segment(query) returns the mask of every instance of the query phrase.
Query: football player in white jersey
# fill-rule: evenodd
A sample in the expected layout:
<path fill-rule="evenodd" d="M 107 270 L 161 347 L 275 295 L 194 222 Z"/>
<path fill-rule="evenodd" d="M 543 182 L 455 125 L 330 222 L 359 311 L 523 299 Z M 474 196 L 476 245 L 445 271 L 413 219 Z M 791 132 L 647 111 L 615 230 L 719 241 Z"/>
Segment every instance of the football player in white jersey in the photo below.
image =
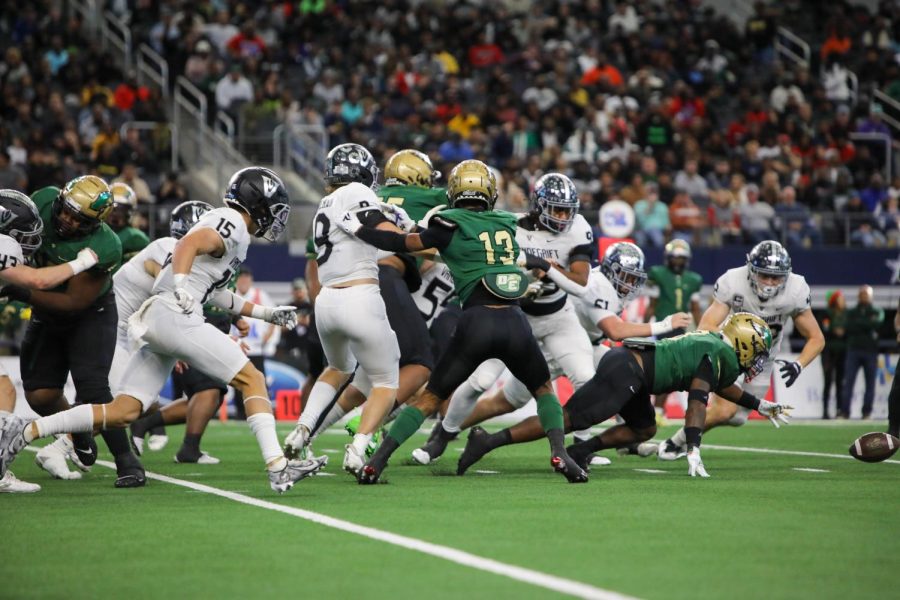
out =
<path fill-rule="evenodd" d="M 714 287 L 713 301 L 704 314 L 698 327 L 702 330 L 718 330 L 731 312 L 749 312 L 764 319 L 772 332 L 773 341 L 768 360 L 759 375 L 744 378 L 742 388 L 759 398 L 764 398 L 770 387 L 774 362 L 781 365 L 779 371 L 787 387 L 792 386 L 804 368 L 820 354 L 825 344 L 824 336 L 810 307 L 810 288 L 803 277 L 793 273 L 789 254 L 779 242 L 766 240 L 756 245 L 747 256 L 747 265 L 731 269 L 718 279 Z M 706 415 L 704 431 L 723 425 L 739 426 L 744 424 L 751 411 L 714 395 L 713 401 Z M 792 362 L 775 359 L 782 343 L 784 326 L 789 317 L 806 342 L 797 360 Z M 674 460 L 685 455 L 685 435 L 683 427 L 671 438 L 658 446 L 658 457 L 663 460 Z"/>
<path fill-rule="evenodd" d="M 581 286 L 587 286 L 593 249 L 592 231 L 584 217 L 578 214 L 579 202 L 575 186 L 567 176 L 559 173 L 547 173 L 536 182 L 532 194 L 532 211 L 518 221 L 516 240 L 522 253 L 535 259 L 554 262 L 560 274 Z M 551 370 L 551 378 L 565 373 L 576 389 L 591 379 L 595 371 L 590 343 L 566 294 L 554 280 L 544 279 L 536 296 L 530 303 L 523 303 L 522 308 Z M 427 464 L 442 454 L 448 442 L 457 435 L 465 422 L 469 425 L 515 410 L 528 402 L 532 395 L 521 382 L 513 379 L 491 398 L 477 403 L 478 399 L 500 377 L 505 367 L 502 362 L 495 359 L 483 363 L 453 394 L 440 430 L 430 437 L 425 446 L 413 452 L 413 459 L 422 464 Z"/>
<path fill-rule="evenodd" d="M 325 177 L 328 194 L 321 200 L 314 221 L 314 237 L 317 253 L 318 275 L 321 288 L 316 300 L 316 325 L 328 365 L 314 385 L 296 427 L 285 440 L 285 451 L 290 456 L 298 456 L 308 444 L 319 418 L 331 407 L 339 390 L 351 376 L 358 365 L 365 370 L 372 388 L 364 406 L 359 428 L 351 443 L 346 446 L 342 468 L 355 474 L 364 466 L 366 447 L 394 405 L 398 389 L 400 352 L 396 334 L 390 326 L 379 286 L 378 250 L 344 231 L 337 224 L 346 212 L 356 214 L 360 221 L 373 227 L 401 231 L 381 213 L 379 200 L 374 191 L 379 171 L 372 156 L 366 148 L 357 144 L 349 143 L 334 147 L 327 156 Z"/>
<path fill-rule="evenodd" d="M 36 269 L 26 265 L 26 259 L 40 246 L 43 227 L 37 208 L 28 196 L 16 190 L 4 189 L 0 191 L 0 281 L 32 289 L 50 289 L 97 264 L 97 256 L 88 248 L 82 249 L 75 260 L 63 264 Z M 0 423 L 13 413 L 16 401 L 16 390 L 5 370 L 0 366 Z M 40 491 L 39 485 L 18 480 L 8 469 L 0 478 L 0 493 L 28 493 Z"/>
<path fill-rule="evenodd" d="M 172 257 L 155 280 L 153 294 L 129 319 L 129 336 L 137 347 L 128 362 L 115 399 L 109 405 L 83 405 L 28 423 L 16 418 L 7 419 L 0 431 L 0 468 L 13 459 L 20 449 L 35 439 L 61 433 L 89 433 L 97 430 L 126 427 L 155 401 L 176 361 L 181 360 L 217 379 L 238 388 L 243 394 L 249 425 L 256 437 L 267 469 L 270 487 L 277 492 L 287 491 L 298 481 L 321 469 L 323 461 L 288 461 L 279 445 L 265 379 L 236 344 L 224 333 L 204 321 L 201 307 L 215 290 L 223 288 L 246 256 L 250 234 L 274 242 L 284 230 L 291 209 L 285 186 L 274 172 L 260 167 L 249 167 L 237 172 L 230 181 L 224 199 L 225 207 L 206 213 L 188 234 L 176 244 Z M 289 325 L 297 319 L 294 307 L 264 307 L 245 302 L 232 293 L 233 312 L 267 320 L 280 325 Z"/>

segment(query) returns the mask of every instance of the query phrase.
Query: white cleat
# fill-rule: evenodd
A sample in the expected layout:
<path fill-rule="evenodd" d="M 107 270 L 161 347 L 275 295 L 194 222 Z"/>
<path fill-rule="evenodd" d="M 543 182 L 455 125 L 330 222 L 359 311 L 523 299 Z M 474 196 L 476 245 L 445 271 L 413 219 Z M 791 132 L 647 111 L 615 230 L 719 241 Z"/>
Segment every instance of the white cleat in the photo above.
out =
<path fill-rule="evenodd" d="M 53 478 L 63 480 L 74 480 L 81 479 L 82 475 L 80 472 L 69 470 L 67 460 L 71 454 L 74 455 L 74 451 L 71 440 L 66 436 L 61 437 L 39 450 L 35 457 L 35 464 L 50 474 Z"/>
<path fill-rule="evenodd" d="M 602 456 L 595 455 L 591 457 L 590 466 L 607 466 L 611 464 L 611 460 L 607 458 Z"/>
<path fill-rule="evenodd" d="M 15 477 L 15 476 L 11 471 L 7 471 L 3 478 L 0 481 L 0 493 L 33 493 L 41 490 L 41 486 L 37 484 L 22 481 Z"/>
<path fill-rule="evenodd" d="M 638 445 L 637 448 L 638 455 L 642 457 L 647 457 L 657 455 L 660 444 L 653 442 L 643 442 Z"/>
<path fill-rule="evenodd" d="M 422 448 L 418 448 L 412 451 L 412 459 L 418 464 L 423 465 L 427 465 L 432 462 L 431 455 Z"/>
<path fill-rule="evenodd" d="M 347 444 L 345 447 L 345 453 L 342 466 L 344 470 L 354 475 L 355 475 L 362 469 L 365 464 L 365 456 L 359 454 L 352 444 Z"/>
<path fill-rule="evenodd" d="M 167 444 L 170 438 L 166 435 L 150 435 L 147 441 L 147 445 L 151 451 L 161 451 Z"/>
<path fill-rule="evenodd" d="M 308 460 L 310 453 L 305 450 L 310 442 L 310 432 L 305 426 L 298 423 L 294 429 L 288 435 L 285 439 L 284 448 L 285 456 L 290 459 L 298 459 Z"/>
<path fill-rule="evenodd" d="M 318 472 L 324 466 L 324 462 L 314 459 L 308 460 L 293 460 L 287 461 L 285 468 L 280 471 L 269 471 L 268 474 L 271 488 L 278 493 L 283 493 L 291 489 L 295 483 L 305 478 Z"/>
<path fill-rule="evenodd" d="M 687 455 L 686 449 L 677 446 L 669 440 L 667 440 L 659 445 L 657 451 L 657 456 L 659 460 L 668 461 L 674 461 Z"/>
<path fill-rule="evenodd" d="M 28 424 L 24 419 L 7 413 L 0 421 L 0 477 L 5 476 L 7 470 L 18 454 L 24 447 L 28 445 L 24 438 L 23 433 Z"/>

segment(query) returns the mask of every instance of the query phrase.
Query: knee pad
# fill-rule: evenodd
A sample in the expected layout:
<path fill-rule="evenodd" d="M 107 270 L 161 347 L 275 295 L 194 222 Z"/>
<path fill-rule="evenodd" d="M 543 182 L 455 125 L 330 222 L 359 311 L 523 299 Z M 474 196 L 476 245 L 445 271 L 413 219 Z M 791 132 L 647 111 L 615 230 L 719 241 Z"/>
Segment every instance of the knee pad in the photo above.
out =
<path fill-rule="evenodd" d="M 727 421 L 728 425 L 737 427 L 744 425 L 747 421 L 749 416 L 750 410 L 744 407 L 738 407 L 737 412 Z"/>
<path fill-rule="evenodd" d="M 397 389 L 399 386 L 399 368 L 395 368 L 389 372 L 381 373 L 376 373 L 368 374 L 368 378 L 370 383 L 370 388 L 383 388 Z M 367 392 L 365 396 L 369 396 Z"/>
<path fill-rule="evenodd" d="M 492 360 L 481 364 L 469 377 L 467 381 L 470 387 L 480 395 L 488 390 L 497 380 L 502 373 L 504 367 L 502 361 L 497 366 Z"/>

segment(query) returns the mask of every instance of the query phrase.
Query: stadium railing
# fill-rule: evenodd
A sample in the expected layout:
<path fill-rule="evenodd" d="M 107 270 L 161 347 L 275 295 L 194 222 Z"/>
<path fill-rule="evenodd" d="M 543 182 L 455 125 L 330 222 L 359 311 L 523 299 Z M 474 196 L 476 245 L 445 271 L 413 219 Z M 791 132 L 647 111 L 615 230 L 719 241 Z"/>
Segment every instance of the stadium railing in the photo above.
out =
<path fill-rule="evenodd" d="M 170 93 L 169 86 L 169 71 L 168 62 L 146 44 L 141 44 L 138 48 L 136 60 L 137 81 L 139 85 L 145 85 L 149 83 L 155 84 L 159 89 L 164 100 L 168 101 Z"/>
<path fill-rule="evenodd" d="M 777 54 L 794 64 L 803 68 L 808 69 L 810 65 L 811 55 L 811 50 L 810 45 L 801 38 L 785 27 L 778 26 L 774 46 Z"/>

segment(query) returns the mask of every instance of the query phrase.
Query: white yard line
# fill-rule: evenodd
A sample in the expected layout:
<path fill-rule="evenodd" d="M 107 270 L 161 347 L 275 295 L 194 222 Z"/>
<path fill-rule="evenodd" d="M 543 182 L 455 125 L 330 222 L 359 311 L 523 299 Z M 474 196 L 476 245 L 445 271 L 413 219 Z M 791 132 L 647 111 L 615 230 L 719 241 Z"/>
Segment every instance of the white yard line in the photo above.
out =
<path fill-rule="evenodd" d="M 632 470 L 645 473 L 652 474 L 666 474 L 669 472 L 667 471 L 656 469 L 647 469 L 637 468 Z"/>
<path fill-rule="evenodd" d="M 192 491 L 213 495 L 240 503 L 285 514 L 339 530 L 397 546 L 469 567 L 543 588 L 554 592 L 591 600 L 637 600 L 633 597 L 592 586 L 588 584 L 505 563 L 456 549 L 346 521 L 311 511 L 254 498 L 239 493 L 146 471 L 146 476 L 151 479 L 186 488 Z M 99 459 L 95 464 L 115 470 L 115 464 Z M 36 448 L 27 448 L 36 452 Z"/>
<path fill-rule="evenodd" d="M 803 472 L 818 473 L 828 473 L 831 471 L 824 469 L 809 468 L 801 467 L 794 467 L 792 470 Z"/>
<path fill-rule="evenodd" d="M 801 451 L 792 451 L 763 448 L 743 447 L 707 444 L 705 442 L 702 446 L 703 449 L 709 449 L 742 452 L 783 455 L 816 457 L 823 458 L 848 459 L 854 460 L 849 454 L 836 454 Z M 900 460 L 885 460 L 884 463 L 900 464 Z"/>

